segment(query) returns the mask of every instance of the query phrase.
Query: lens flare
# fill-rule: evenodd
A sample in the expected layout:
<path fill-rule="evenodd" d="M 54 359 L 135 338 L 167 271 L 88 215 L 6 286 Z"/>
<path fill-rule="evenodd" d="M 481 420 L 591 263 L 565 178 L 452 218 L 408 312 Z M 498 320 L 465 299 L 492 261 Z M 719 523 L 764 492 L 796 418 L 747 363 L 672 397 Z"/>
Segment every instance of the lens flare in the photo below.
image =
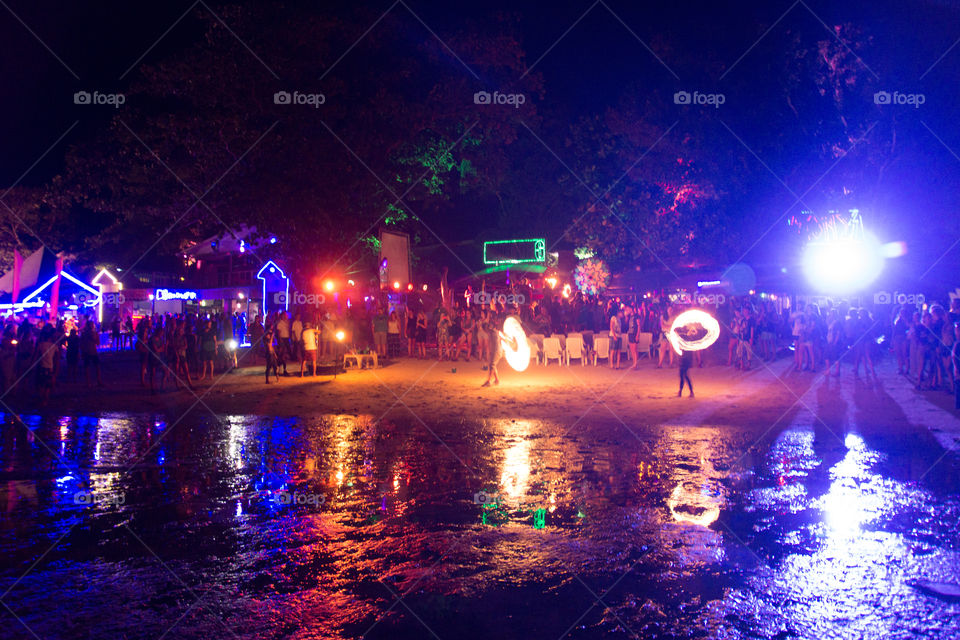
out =
<path fill-rule="evenodd" d="M 667 335 L 675 351 L 679 354 L 683 351 L 697 351 L 705 349 L 714 344 L 720 335 L 720 327 L 718 321 L 704 311 L 697 309 L 691 309 L 681 313 L 674 319 L 671 329 Z"/>
<path fill-rule="evenodd" d="M 513 369 L 520 372 L 528 368 L 530 360 L 530 347 L 520 321 L 513 315 L 506 318 L 500 338 L 506 360 Z"/>
<path fill-rule="evenodd" d="M 882 272 L 884 264 L 884 256 L 882 247 L 875 237 L 865 232 L 857 237 L 830 237 L 813 241 L 807 245 L 803 258 L 803 266 L 805 274 L 810 284 L 821 292 L 833 294 L 848 294 L 860 291 L 872 283 Z"/>

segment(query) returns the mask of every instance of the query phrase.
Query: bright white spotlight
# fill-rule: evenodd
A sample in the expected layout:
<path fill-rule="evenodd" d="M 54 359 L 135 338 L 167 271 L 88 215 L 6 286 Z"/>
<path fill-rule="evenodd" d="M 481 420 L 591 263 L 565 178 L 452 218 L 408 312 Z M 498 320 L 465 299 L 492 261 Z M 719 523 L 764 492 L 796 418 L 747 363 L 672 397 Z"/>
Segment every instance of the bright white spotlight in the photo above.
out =
<path fill-rule="evenodd" d="M 835 294 L 848 294 L 860 291 L 873 282 L 881 274 L 884 264 L 883 248 L 873 235 L 866 232 L 857 237 L 834 238 L 811 241 L 806 247 L 803 258 L 803 268 L 809 283 L 819 291 Z"/>
<path fill-rule="evenodd" d="M 706 312 L 698 309 L 690 309 L 678 315 L 673 322 L 667 337 L 675 351 L 679 354 L 683 351 L 697 351 L 705 349 L 714 344 L 720 335 L 720 327 L 718 321 Z"/>
<path fill-rule="evenodd" d="M 500 339 L 505 358 L 510 366 L 517 371 L 524 371 L 529 365 L 531 354 L 529 344 L 521 324 L 515 316 L 508 316 L 504 322 L 503 329 L 500 333 Z"/>

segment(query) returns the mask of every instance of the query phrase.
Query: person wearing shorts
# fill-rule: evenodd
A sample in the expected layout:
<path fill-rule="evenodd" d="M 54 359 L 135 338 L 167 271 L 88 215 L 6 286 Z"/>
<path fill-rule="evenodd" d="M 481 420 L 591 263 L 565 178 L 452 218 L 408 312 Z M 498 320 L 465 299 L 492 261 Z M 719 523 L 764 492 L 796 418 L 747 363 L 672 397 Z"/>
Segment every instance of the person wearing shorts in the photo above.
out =
<path fill-rule="evenodd" d="M 639 315 L 635 313 L 633 307 L 628 305 L 625 310 L 626 316 L 627 334 L 628 346 L 632 363 L 631 368 L 635 370 L 639 367 L 639 357 L 638 344 L 640 328 Z"/>
<path fill-rule="evenodd" d="M 305 366 L 308 361 L 312 363 L 312 374 L 316 377 L 317 361 L 317 352 L 318 344 L 316 331 L 313 328 L 312 323 L 307 322 L 303 324 L 303 329 L 301 335 L 301 339 L 303 347 L 301 359 L 300 373 L 300 377 L 304 377 L 304 372 Z"/>
<path fill-rule="evenodd" d="M 389 325 L 389 318 L 384 308 L 380 306 L 372 321 L 372 325 L 376 352 L 380 358 L 387 358 L 387 336 Z"/>
<path fill-rule="evenodd" d="M 609 333 L 609 354 L 610 367 L 613 369 L 620 369 L 621 337 L 621 326 L 618 314 L 614 313 L 610 318 Z"/>
<path fill-rule="evenodd" d="M 214 374 L 214 363 L 217 350 L 217 336 L 210 320 L 207 320 L 200 338 L 200 352 L 202 372 L 198 380 L 206 379 L 208 367 L 210 379 L 213 380 Z"/>

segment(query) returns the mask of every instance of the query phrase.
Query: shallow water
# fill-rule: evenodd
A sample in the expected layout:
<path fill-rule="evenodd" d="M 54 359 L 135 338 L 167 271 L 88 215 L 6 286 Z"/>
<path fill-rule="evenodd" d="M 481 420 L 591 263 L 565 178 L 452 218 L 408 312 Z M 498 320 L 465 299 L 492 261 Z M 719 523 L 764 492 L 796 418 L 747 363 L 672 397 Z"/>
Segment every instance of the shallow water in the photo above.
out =
<path fill-rule="evenodd" d="M 25 426 L 6 416 L 0 448 L 0 553 L 4 559 L 0 583 L 3 638 L 354 638 L 619 638 L 940 638 L 960 636 L 960 604 L 911 587 L 914 580 L 957 582 L 960 565 L 960 474 L 951 454 L 930 469 L 943 453 L 925 433 L 906 427 L 897 432 L 848 429 L 839 439 L 814 428 L 787 426 L 754 445 L 758 432 L 730 427 L 651 425 L 567 425 L 519 420 L 473 421 L 437 424 L 347 415 L 305 419 L 194 416 L 169 424 L 160 417 L 117 415 L 102 417 L 24 418 Z"/>

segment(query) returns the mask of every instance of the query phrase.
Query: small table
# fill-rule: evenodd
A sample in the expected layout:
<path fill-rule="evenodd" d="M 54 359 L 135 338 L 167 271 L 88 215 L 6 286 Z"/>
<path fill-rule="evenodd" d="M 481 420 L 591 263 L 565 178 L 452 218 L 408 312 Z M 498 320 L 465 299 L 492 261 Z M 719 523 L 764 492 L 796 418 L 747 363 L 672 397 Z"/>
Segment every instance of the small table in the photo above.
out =
<path fill-rule="evenodd" d="M 357 368 L 363 368 L 363 364 L 366 359 L 372 359 L 374 369 L 378 367 L 378 358 L 376 352 L 371 353 L 362 354 L 356 353 L 345 353 L 343 357 L 344 359 L 344 367 L 346 367 L 347 363 L 351 361 L 355 363 Z"/>

